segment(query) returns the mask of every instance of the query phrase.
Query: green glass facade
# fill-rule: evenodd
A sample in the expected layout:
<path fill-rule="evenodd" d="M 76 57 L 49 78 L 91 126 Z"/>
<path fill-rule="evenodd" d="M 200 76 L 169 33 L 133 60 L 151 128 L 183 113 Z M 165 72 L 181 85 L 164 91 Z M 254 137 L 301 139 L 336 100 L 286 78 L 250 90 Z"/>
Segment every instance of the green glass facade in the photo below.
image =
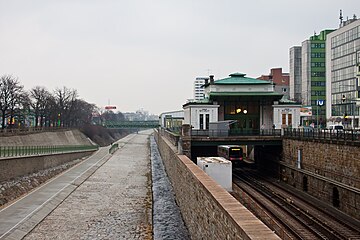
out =
<path fill-rule="evenodd" d="M 307 50 L 307 60 L 303 66 L 305 70 L 305 74 L 308 87 L 305 89 L 307 96 L 307 101 L 306 105 L 310 105 L 312 108 L 313 117 L 311 118 L 315 121 L 320 125 L 326 125 L 326 35 L 334 30 L 324 30 L 318 35 L 311 36 L 309 40 L 304 42 Z"/>

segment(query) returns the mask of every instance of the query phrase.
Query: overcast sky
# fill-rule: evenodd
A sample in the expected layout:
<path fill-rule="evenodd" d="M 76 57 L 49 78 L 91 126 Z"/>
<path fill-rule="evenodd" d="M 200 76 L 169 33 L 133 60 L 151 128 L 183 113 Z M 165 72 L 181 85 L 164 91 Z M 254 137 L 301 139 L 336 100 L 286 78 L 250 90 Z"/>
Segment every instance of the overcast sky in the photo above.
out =
<path fill-rule="evenodd" d="M 255 0 L 249 1 L 231 0 L 58 0 L 0 0 L 0 75 L 9 74 L 18 77 L 22 85 L 28 90 L 35 86 L 43 86 L 52 92 L 55 88 L 64 86 L 77 90 L 81 98 L 100 107 L 110 104 L 117 106 L 117 110 L 122 112 L 135 111 L 142 108 L 154 114 L 169 111 L 181 110 L 186 100 L 193 97 L 193 82 L 197 76 L 215 75 L 215 79 L 223 78 L 234 72 L 241 72 L 255 78 L 263 74 L 268 74 L 271 68 L 282 67 L 286 73 L 289 68 L 289 48 L 302 42 L 321 30 L 337 28 L 339 24 L 339 9 L 343 10 L 344 19 L 351 18 L 355 14 L 360 17 L 360 0 L 354 0 L 304 0 L 300 1 L 286 0 Z"/>

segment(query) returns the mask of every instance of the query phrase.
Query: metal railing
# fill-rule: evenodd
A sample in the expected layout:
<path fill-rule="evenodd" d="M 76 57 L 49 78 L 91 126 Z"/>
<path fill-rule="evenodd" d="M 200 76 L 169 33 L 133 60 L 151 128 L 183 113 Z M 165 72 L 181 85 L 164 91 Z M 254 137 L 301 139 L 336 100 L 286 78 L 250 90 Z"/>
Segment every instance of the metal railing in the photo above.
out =
<path fill-rule="evenodd" d="M 4 146 L 0 147 L 0 157 L 4 158 L 9 157 L 18 157 L 40 155 L 56 154 L 74 152 L 93 151 L 98 150 L 99 146 L 97 145 L 60 145 L 56 146 Z"/>
<path fill-rule="evenodd" d="M 244 130 L 239 129 L 221 130 L 196 130 L 192 129 L 191 132 L 191 136 L 198 136 L 215 137 L 219 137 L 240 136 L 281 136 L 281 129 L 264 129 Z"/>
<path fill-rule="evenodd" d="M 159 123 L 158 120 L 152 120 L 150 121 L 106 121 L 103 126 L 107 128 L 130 129 L 140 129 L 155 128 L 159 127 Z"/>
<path fill-rule="evenodd" d="M 17 135 L 33 133 L 44 132 L 48 132 L 61 131 L 68 130 L 71 128 L 63 127 L 26 127 L 24 128 L 10 128 L 0 129 L 0 136 L 6 136 Z"/>
<path fill-rule="evenodd" d="M 336 130 L 318 129 L 284 129 L 284 137 L 287 137 L 299 139 L 309 139 L 330 140 L 355 141 L 360 141 L 360 130 L 353 130 L 355 129 L 347 130 L 340 130 L 334 129 Z"/>

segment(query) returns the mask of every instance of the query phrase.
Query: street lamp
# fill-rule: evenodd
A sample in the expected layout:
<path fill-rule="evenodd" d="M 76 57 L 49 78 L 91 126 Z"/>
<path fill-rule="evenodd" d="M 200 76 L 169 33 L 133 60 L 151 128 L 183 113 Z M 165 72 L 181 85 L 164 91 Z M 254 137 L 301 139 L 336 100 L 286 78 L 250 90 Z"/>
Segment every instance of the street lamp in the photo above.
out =
<path fill-rule="evenodd" d="M 324 104 L 324 100 L 321 100 L 317 99 L 317 128 L 319 128 L 319 118 L 318 120 L 319 116 L 319 107 L 320 109 L 320 114 L 321 112 L 321 106 L 325 105 Z"/>

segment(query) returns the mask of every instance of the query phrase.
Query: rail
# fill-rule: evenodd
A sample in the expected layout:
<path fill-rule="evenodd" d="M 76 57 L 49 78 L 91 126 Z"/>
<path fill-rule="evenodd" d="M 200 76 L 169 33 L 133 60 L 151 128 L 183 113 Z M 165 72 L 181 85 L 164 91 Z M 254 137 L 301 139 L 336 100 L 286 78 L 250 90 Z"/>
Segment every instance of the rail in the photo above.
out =
<path fill-rule="evenodd" d="M 49 132 L 62 131 L 69 130 L 72 128 L 64 127 L 23 127 L 21 128 L 8 128 L 0 129 L 0 136 L 6 136 L 19 135 L 33 133 L 45 132 Z"/>
<path fill-rule="evenodd" d="M 154 120 L 150 121 L 106 121 L 103 126 L 107 128 L 124 129 L 142 129 L 155 128 L 159 127 L 159 123 L 158 120 Z"/>
<path fill-rule="evenodd" d="M 56 146 L 4 146 L 0 147 L 0 158 L 13 157 L 19 157 L 30 156 L 39 155 L 56 154 L 73 152 L 77 152 L 97 150 L 100 147 L 97 145 L 60 145 Z"/>
<path fill-rule="evenodd" d="M 191 136 L 200 136 L 219 137 L 240 136 L 281 136 L 281 129 L 263 129 L 243 130 L 239 129 L 221 130 L 196 130 L 192 129 L 191 132 Z"/>
<path fill-rule="evenodd" d="M 328 140 L 338 140 L 356 142 L 360 142 L 360 130 L 353 130 L 355 129 L 347 130 L 341 130 L 313 129 L 284 129 L 284 137 L 292 138 L 297 139 L 307 139 Z"/>

